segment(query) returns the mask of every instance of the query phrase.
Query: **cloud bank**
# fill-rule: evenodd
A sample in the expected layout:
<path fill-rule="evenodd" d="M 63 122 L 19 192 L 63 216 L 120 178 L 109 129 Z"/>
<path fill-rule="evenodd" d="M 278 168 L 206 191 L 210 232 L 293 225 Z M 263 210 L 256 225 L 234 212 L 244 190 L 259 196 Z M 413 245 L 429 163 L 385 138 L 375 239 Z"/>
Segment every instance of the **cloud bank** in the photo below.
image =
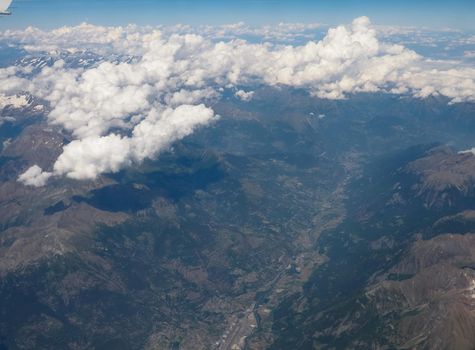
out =
<path fill-rule="evenodd" d="M 0 39 L 16 41 L 29 51 L 46 51 L 55 58 L 55 63 L 36 69 L 30 65 L 20 65 L 0 70 L 0 93 L 10 96 L 24 90 L 49 102 L 51 110 L 47 122 L 64 127 L 75 139 L 63 148 L 63 152 L 52 167 L 51 173 L 38 173 L 38 168 L 32 168 L 19 178 L 26 184 L 41 185 L 51 176 L 65 176 L 76 179 L 93 179 L 103 173 L 114 172 L 148 158 L 154 158 L 172 143 L 192 133 L 197 128 L 217 119 L 208 102 L 218 97 L 222 88 L 235 88 L 236 96 L 244 101 L 250 100 L 253 94 L 247 91 L 255 84 L 304 88 L 319 98 L 340 99 L 354 93 L 383 91 L 388 93 L 409 94 L 422 98 L 439 94 L 447 96 L 453 103 L 475 100 L 475 69 L 465 66 L 454 68 L 454 62 L 429 60 L 400 45 L 382 42 L 367 17 L 361 17 L 354 20 L 351 25 L 331 28 L 323 39 L 296 46 L 268 43 L 252 43 L 239 39 L 217 41 L 205 34 L 175 34 L 153 28 L 125 27 L 99 27 L 87 25 L 44 32 L 31 28 L 21 32 L 5 32 L 0 35 Z M 65 57 L 85 52 L 94 53 L 98 58 L 92 65 L 70 65 Z"/>

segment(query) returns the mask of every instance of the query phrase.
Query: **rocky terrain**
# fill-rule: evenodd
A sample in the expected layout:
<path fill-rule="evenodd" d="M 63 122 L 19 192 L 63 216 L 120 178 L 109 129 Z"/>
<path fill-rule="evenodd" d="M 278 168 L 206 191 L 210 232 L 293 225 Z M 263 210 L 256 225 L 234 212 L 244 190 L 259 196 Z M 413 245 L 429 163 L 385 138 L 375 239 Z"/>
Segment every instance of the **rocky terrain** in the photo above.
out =
<path fill-rule="evenodd" d="M 349 215 L 342 225 L 324 234 L 326 251 L 330 258 L 327 264 L 316 270 L 303 292 L 294 295 L 282 303 L 275 313 L 273 334 L 278 334 L 271 348 L 283 348 L 292 343 L 299 344 L 296 348 L 331 348 L 472 349 L 474 344 L 474 282 L 475 247 L 473 237 L 475 231 L 473 207 L 475 203 L 474 156 L 470 154 L 458 154 L 444 147 L 426 149 L 414 148 L 397 156 L 402 162 L 398 164 L 394 158 L 388 163 L 383 159 L 369 166 L 365 174 L 353 183 L 356 193 L 361 186 L 370 193 L 373 203 L 360 194 L 351 196 L 347 203 Z M 381 176 L 380 171 L 386 164 L 393 164 Z"/>
<path fill-rule="evenodd" d="M 88 182 L 57 178 L 42 188 L 25 187 L 16 178 L 34 163 L 48 171 L 70 136 L 61 129 L 47 126 L 44 119 L 48 106 L 30 97 L 25 105 L 8 105 L 1 110 L 0 143 L 0 349 L 207 349 L 390 348 L 394 347 L 467 348 L 473 343 L 474 247 L 474 155 L 457 153 L 472 146 L 475 123 L 473 104 L 448 104 L 444 98 L 417 99 L 367 93 L 339 101 L 320 100 L 300 90 L 259 88 L 250 103 L 226 94 L 212 106 L 221 117 L 216 123 L 180 141 L 154 161 Z"/>

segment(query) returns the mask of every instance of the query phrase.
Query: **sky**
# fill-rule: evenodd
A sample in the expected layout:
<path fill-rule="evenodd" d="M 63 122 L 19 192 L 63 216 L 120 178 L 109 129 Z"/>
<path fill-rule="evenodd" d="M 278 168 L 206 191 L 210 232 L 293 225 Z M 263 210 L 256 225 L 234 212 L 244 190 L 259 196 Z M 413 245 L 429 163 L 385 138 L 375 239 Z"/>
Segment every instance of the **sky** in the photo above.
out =
<path fill-rule="evenodd" d="M 179 23 L 195 25 L 200 24 L 207 24 L 211 25 L 242 22 L 253 25 L 259 25 L 283 22 L 325 23 L 331 25 L 350 22 L 354 18 L 364 15 L 370 17 L 374 23 L 379 24 L 427 27 L 436 29 L 447 28 L 475 31 L 475 0 L 469 0 L 298 0 L 127 0 L 14 0 L 12 8 L 13 15 L 0 17 L 0 30 L 24 28 L 28 26 L 43 28 L 52 28 L 86 22 L 99 25 L 125 25 L 131 23 L 142 25 L 174 24 Z"/>

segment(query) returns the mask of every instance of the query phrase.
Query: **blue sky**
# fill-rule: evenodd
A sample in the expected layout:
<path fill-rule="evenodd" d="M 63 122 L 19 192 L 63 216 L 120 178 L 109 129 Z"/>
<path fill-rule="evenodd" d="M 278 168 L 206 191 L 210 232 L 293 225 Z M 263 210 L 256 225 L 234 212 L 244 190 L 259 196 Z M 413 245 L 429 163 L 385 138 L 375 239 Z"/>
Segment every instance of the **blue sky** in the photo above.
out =
<path fill-rule="evenodd" d="M 255 25 L 282 22 L 323 22 L 329 24 L 347 23 L 354 17 L 368 15 L 374 23 L 381 24 L 427 26 L 435 28 L 443 28 L 448 27 L 465 30 L 475 30 L 475 0 L 390 0 L 262 0 L 132 0 L 13 0 L 13 16 L 0 18 L 0 30 L 11 28 L 21 28 L 31 25 L 44 28 L 49 28 L 86 22 L 108 25 L 123 25 L 131 23 L 156 25 L 180 23 L 193 24 L 213 24 L 232 23 L 240 21 Z"/>

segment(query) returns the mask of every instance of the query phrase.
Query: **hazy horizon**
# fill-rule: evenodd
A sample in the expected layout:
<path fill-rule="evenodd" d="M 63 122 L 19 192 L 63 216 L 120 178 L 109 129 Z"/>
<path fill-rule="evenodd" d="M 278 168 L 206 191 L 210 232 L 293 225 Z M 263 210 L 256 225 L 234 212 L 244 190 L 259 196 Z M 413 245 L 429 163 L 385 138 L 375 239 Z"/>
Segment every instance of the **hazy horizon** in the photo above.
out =
<path fill-rule="evenodd" d="M 475 2 L 462 0 L 452 1 L 420 1 L 416 3 L 406 0 L 395 2 L 380 2 L 372 0 L 311 1 L 305 0 L 290 1 L 278 0 L 251 0 L 231 1 L 224 3 L 213 0 L 189 1 L 163 1 L 139 0 L 134 2 L 105 0 L 91 1 L 68 0 L 64 1 L 54 0 L 41 1 L 31 0 L 14 0 L 11 9 L 14 15 L 0 18 L 0 30 L 24 28 L 30 26 L 49 29 L 62 26 L 76 25 L 83 22 L 99 25 L 125 25 L 129 24 L 148 25 L 167 25 L 179 23 L 194 25 L 215 25 L 242 22 L 255 26 L 285 22 L 314 23 L 318 22 L 333 25 L 350 22 L 354 18 L 364 15 L 370 17 L 375 24 L 424 27 L 439 29 L 448 28 L 475 31 L 475 24 L 472 18 L 475 8 Z"/>

